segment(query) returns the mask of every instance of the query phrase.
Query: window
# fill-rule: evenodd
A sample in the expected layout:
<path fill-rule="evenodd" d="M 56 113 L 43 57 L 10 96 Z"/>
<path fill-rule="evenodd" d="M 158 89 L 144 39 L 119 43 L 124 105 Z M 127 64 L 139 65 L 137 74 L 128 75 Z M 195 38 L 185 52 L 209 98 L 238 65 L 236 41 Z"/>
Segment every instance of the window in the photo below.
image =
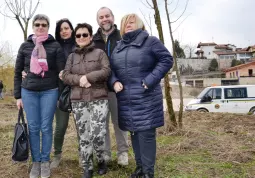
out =
<path fill-rule="evenodd" d="M 230 78 L 232 78 L 232 73 L 230 73 Z"/>
<path fill-rule="evenodd" d="M 222 90 L 219 88 L 216 89 L 216 87 L 213 92 L 213 99 L 221 99 L 222 94 Z"/>
<path fill-rule="evenodd" d="M 205 96 L 208 96 L 212 98 L 213 99 L 221 99 L 221 89 L 219 88 L 213 88 L 215 89 L 210 89 L 206 94 Z"/>
<path fill-rule="evenodd" d="M 247 98 L 247 89 L 245 88 L 225 88 L 224 91 L 225 95 L 225 99 L 241 98 Z"/>
<path fill-rule="evenodd" d="M 250 77 L 253 76 L 253 69 L 248 69 L 248 73 Z"/>
<path fill-rule="evenodd" d="M 235 78 L 235 72 L 233 72 L 233 78 Z"/>

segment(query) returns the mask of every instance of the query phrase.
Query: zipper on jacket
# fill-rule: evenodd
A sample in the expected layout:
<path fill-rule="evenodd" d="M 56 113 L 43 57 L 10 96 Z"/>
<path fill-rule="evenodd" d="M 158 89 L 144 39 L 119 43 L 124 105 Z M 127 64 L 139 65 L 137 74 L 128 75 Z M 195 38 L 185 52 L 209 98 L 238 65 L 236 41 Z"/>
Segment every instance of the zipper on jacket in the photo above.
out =
<path fill-rule="evenodd" d="M 130 87 L 129 78 L 127 70 L 127 57 L 130 46 L 128 46 L 127 51 L 125 55 L 125 72 L 127 76 L 128 88 L 128 104 L 130 109 L 129 113 L 130 111 L 130 115 L 132 119 L 132 131 L 134 131 L 134 127 L 132 113 L 130 99 Z"/>

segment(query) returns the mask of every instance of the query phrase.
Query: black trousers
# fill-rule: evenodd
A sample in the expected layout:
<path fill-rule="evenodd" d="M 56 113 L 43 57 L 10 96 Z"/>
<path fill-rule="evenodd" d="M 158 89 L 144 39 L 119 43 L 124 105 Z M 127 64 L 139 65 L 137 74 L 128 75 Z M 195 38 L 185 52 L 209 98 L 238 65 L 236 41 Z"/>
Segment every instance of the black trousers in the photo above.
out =
<path fill-rule="evenodd" d="M 156 130 L 155 128 L 153 129 L 143 131 L 133 132 L 131 134 L 131 138 L 133 150 L 135 155 L 136 165 L 137 166 L 141 166 L 143 170 L 143 174 L 144 173 L 154 174 L 154 170 L 156 155 Z"/>

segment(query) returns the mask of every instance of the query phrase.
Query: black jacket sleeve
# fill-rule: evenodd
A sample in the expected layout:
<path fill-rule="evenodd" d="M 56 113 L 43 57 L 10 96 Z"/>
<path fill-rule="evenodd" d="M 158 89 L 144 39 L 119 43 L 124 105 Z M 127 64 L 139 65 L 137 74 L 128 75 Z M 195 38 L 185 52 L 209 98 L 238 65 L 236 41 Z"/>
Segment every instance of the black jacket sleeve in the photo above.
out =
<path fill-rule="evenodd" d="M 16 60 L 15 66 L 14 79 L 14 95 L 15 99 L 20 99 L 21 97 L 21 90 L 22 76 L 22 72 L 24 69 L 25 59 L 23 51 L 25 44 L 24 42 L 20 47 L 18 53 Z"/>
<path fill-rule="evenodd" d="M 56 44 L 57 50 L 56 55 L 56 59 L 58 73 L 59 72 L 61 71 L 64 70 L 66 61 L 63 50 L 59 43 L 57 41 Z"/>

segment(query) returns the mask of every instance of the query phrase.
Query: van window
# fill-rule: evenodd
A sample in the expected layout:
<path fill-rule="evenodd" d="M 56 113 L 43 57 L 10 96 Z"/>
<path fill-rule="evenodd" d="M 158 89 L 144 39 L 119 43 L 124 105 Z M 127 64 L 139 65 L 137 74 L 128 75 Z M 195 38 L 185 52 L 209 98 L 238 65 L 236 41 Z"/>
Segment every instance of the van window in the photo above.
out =
<path fill-rule="evenodd" d="M 225 88 L 224 91 L 225 95 L 225 99 L 241 98 L 247 98 L 247 89 L 245 88 Z"/>
<path fill-rule="evenodd" d="M 222 92 L 220 88 L 216 88 L 218 89 L 214 89 L 214 92 L 213 99 L 221 99 L 222 98 L 221 95 L 222 97 Z"/>
<path fill-rule="evenodd" d="M 212 98 L 213 99 L 221 99 L 221 93 L 222 95 L 221 88 L 213 88 L 209 90 L 206 94 L 206 96 L 208 96 Z"/>

